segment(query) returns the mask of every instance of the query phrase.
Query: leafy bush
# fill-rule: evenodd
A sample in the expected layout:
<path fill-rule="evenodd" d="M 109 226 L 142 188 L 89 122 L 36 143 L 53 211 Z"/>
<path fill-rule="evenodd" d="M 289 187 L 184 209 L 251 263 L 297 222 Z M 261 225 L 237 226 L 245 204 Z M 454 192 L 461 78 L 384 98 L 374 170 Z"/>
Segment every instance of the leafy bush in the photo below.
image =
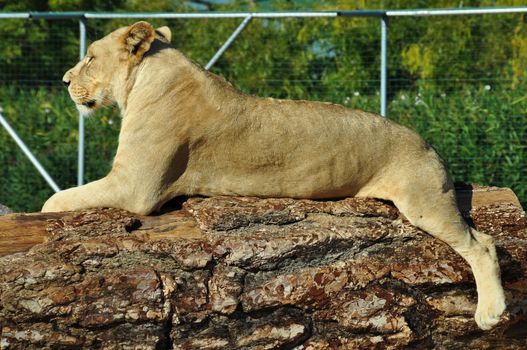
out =
<path fill-rule="evenodd" d="M 511 187 L 524 204 L 527 199 L 527 185 L 521 175 L 527 172 L 527 149 L 524 142 L 527 138 L 527 122 L 524 117 L 527 107 L 527 100 L 523 98 L 527 92 L 515 90 L 509 91 L 502 90 L 494 91 L 487 88 L 467 88 L 451 94 L 426 89 L 421 93 L 400 92 L 390 105 L 389 116 L 419 132 L 445 159 L 455 180 L 459 181 L 507 187 Z"/>
<path fill-rule="evenodd" d="M 25 90 L 6 87 L 0 89 L 0 100 L 2 104 L 4 116 L 59 186 L 63 189 L 76 185 L 78 130 L 78 114 L 67 93 L 61 90 L 35 89 Z M 3 128 L 0 128 L 0 164 L 4 164 L 0 169 L 0 202 L 18 211 L 39 211 L 43 203 L 53 192 L 48 185 Z M 115 108 L 108 108 L 86 119 L 86 146 L 85 150 L 86 166 L 86 181 L 92 181 L 105 175 L 110 169 L 113 155 L 117 145 L 117 136 L 120 123 L 120 118 Z"/>

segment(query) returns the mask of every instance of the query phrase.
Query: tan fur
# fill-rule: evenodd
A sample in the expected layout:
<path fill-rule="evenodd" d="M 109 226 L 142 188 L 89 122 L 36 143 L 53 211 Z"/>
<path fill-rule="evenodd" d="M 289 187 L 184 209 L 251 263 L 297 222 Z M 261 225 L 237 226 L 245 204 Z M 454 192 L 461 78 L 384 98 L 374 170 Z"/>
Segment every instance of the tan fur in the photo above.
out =
<path fill-rule="evenodd" d="M 155 31 L 147 22 L 139 22 L 131 26 L 119 29 L 91 45 L 87 57 L 65 74 L 64 81 L 69 84 L 70 95 L 81 111 L 87 112 L 117 101 L 123 116 L 118 148 L 112 170 L 104 179 L 57 193 L 44 204 L 43 211 L 64 211 L 98 207 L 115 207 L 142 214 L 150 214 L 171 198 L 182 195 L 234 195 L 268 197 L 286 197 L 319 199 L 352 196 L 366 196 L 391 200 L 412 223 L 447 243 L 467 260 L 474 272 L 479 298 L 475 320 L 481 328 L 488 329 L 498 322 L 505 306 L 495 249 L 491 237 L 468 227 L 457 209 L 453 185 L 440 158 L 418 135 L 406 128 L 373 114 L 327 103 L 265 99 L 243 94 L 222 79 L 204 70 L 168 44 L 171 34 L 166 26 Z"/>

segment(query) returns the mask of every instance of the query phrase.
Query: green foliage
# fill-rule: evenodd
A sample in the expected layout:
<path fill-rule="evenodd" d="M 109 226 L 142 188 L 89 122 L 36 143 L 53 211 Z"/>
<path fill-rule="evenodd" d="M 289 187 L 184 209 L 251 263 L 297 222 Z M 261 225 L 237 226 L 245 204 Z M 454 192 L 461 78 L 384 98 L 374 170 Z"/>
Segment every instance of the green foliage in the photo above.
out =
<path fill-rule="evenodd" d="M 11 88 L 0 88 L 0 101 L 10 101 L 3 105 L 3 115 L 57 183 L 63 189 L 76 185 L 78 130 L 78 114 L 66 91 L 55 91 L 42 88 L 26 90 Z M 18 211 L 38 211 L 43 203 L 53 192 L 44 180 L 3 128 L 0 128 L 0 185 L 0 201 Z M 93 181 L 103 176 L 109 171 L 117 143 L 117 136 L 120 124 L 120 118 L 116 108 L 107 108 L 86 119 L 86 181 Z"/>
<path fill-rule="evenodd" d="M 389 115 L 393 115 L 395 120 L 415 130 L 429 142 L 445 159 L 456 181 L 511 187 L 524 203 L 527 198 L 527 185 L 521 175 L 527 171 L 527 148 L 524 141 L 527 137 L 527 124 L 524 119 L 527 108 L 527 100 L 518 101 L 527 92 L 514 90 L 509 92 L 488 90 L 484 88 L 467 88 L 452 94 L 430 90 L 425 90 L 420 93 L 402 92 L 390 102 Z"/>

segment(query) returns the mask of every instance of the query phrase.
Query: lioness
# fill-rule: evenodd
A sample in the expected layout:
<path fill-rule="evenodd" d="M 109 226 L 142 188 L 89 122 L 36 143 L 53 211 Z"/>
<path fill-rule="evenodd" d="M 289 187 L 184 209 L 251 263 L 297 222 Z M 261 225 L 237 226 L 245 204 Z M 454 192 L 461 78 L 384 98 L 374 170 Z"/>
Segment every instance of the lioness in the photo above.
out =
<path fill-rule="evenodd" d="M 171 32 L 166 26 L 155 30 L 148 22 L 138 22 L 128 27 L 120 28 L 89 46 L 86 57 L 64 75 L 63 80 L 79 110 L 87 115 L 99 107 L 117 102 L 123 117 L 117 151 L 111 172 L 103 179 L 55 194 L 44 204 L 43 211 L 66 211 L 97 207 L 121 208 L 140 214 L 149 214 L 170 199 L 180 195 L 286 197 L 319 199 L 352 196 L 373 197 L 392 201 L 411 223 L 447 243 L 469 263 L 475 277 L 479 299 L 475 319 L 480 328 L 489 329 L 498 322 L 505 305 L 496 253 L 492 238 L 469 227 L 462 218 L 457 207 L 453 185 L 441 159 L 416 133 L 391 121 L 371 113 L 348 109 L 339 105 L 302 101 L 293 101 L 254 97 L 242 93 L 218 76 L 206 71 L 170 46 Z"/>

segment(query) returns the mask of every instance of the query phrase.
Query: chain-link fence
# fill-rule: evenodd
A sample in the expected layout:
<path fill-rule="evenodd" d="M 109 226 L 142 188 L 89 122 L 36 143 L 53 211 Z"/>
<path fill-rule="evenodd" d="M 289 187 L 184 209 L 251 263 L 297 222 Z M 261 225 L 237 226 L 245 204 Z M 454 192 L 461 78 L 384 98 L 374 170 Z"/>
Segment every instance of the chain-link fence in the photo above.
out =
<path fill-rule="evenodd" d="M 200 18 L 196 15 L 160 14 L 39 14 L 26 18 L 0 18 L 0 105 L 6 118 L 60 186 L 66 188 L 77 184 L 78 113 L 61 84 L 61 75 L 79 59 L 80 29 L 86 28 L 87 44 L 120 26 L 145 18 L 157 26 L 167 25 L 172 29 L 172 44 L 204 67 L 244 19 L 247 24 L 210 70 L 227 78 L 243 91 L 256 95 L 327 101 L 378 112 L 382 110 L 381 99 L 386 92 L 386 116 L 416 130 L 442 154 L 457 181 L 512 187 L 523 202 L 527 202 L 527 181 L 521 177 L 527 170 L 526 135 L 527 88 L 524 83 L 527 64 L 527 30 L 524 17 L 527 9 L 514 8 L 490 14 L 460 15 L 454 11 L 448 13 L 388 11 L 360 11 L 286 14 L 221 14 L 221 18 Z M 19 210 L 36 210 L 52 192 L 4 130 L 0 131 L 0 201 Z M 104 176 L 109 169 L 115 151 L 120 121 L 116 106 L 102 110 L 86 120 L 85 164 L 84 179 L 91 181 Z M 387 50 L 383 66 L 383 38 Z M 381 77 L 385 66 L 386 79 L 383 85 Z M 387 26 L 383 36 L 383 21 Z"/>

